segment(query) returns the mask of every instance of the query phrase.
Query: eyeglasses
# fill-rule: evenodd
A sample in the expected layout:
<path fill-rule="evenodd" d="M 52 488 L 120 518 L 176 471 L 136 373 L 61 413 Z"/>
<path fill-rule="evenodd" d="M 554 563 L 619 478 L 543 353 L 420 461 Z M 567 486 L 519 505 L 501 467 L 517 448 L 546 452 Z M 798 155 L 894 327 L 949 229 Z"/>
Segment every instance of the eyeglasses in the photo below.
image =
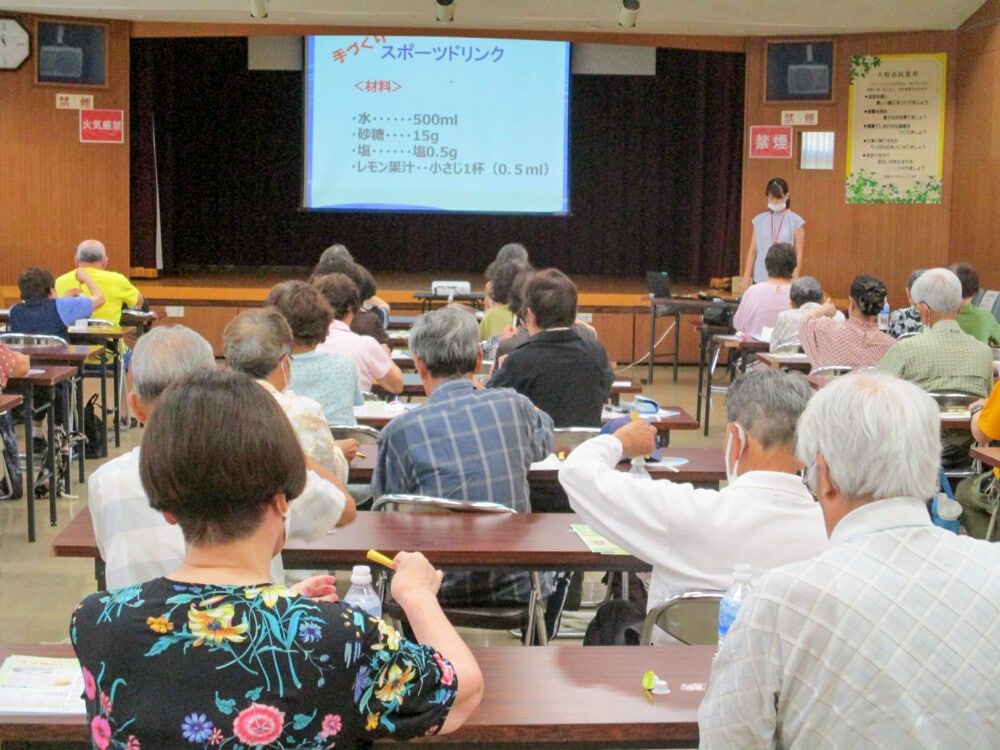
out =
<path fill-rule="evenodd" d="M 819 501 L 815 491 L 813 487 L 810 483 L 812 473 L 816 466 L 816 464 L 814 463 L 800 471 L 800 477 L 803 484 L 815 502 Z"/>

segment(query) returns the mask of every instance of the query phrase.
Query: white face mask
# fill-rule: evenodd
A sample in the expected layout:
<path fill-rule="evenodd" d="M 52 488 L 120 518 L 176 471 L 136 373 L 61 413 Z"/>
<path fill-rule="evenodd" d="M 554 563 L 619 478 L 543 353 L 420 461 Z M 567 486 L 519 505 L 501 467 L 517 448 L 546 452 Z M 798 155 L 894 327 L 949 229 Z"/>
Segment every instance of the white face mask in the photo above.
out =
<path fill-rule="evenodd" d="M 768 209 L 773 212 L 779 212 L 785 210 L 787 201 L 787 199 L 779 202 L 768 202 Z"/>
<path fill-rule="evenodd" d="M 729 463 L 733 438 L 733 431 L 727 431 L 727 437 L 724 450 L 724 457 L 727 479 L 727 483 L 732 483 L 738 476 L 739 458 L 742 454 L 745 448 L 745 432 L 743 427 L 738 423 L 733 423 L 740 442 L 737 453 L 737 458 L 731 469 Z"/>

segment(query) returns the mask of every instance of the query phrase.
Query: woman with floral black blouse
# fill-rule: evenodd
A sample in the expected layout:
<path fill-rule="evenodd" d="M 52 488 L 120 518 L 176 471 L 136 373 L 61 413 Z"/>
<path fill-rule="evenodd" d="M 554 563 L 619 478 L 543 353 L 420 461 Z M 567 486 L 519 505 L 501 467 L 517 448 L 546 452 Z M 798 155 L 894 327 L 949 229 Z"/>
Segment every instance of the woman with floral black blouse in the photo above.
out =
<path fill-rule="evenodd" d="M 321 600 L 306 597 L 268 581 L 270 559 L 283 545 L 288 507 L 305 485 L 304 459 L 288 420 L 271 396 L 245 375 L 224 371 L 193 375 L 164 392 L 145 432 L 139 471 L 151 504 L 185 532 L 186 556 L 180 568 L 171 575 L 128 588 L 93 594 L 82 601 L 71 622 L 71 638 L 82 667 L 91 740 L 95 748 L 365 748 L 377 737 L 405 738 L 456 730 L 479 703 L 483 679 L 474 658 L 437 605 L 436 592 L 442 578 L 419 553 L 400 553 L 396 558 L 391 593 L 406 613 L 417 642 L 404 640 L 390 625 L 337 601 L 332 589 Z"/>

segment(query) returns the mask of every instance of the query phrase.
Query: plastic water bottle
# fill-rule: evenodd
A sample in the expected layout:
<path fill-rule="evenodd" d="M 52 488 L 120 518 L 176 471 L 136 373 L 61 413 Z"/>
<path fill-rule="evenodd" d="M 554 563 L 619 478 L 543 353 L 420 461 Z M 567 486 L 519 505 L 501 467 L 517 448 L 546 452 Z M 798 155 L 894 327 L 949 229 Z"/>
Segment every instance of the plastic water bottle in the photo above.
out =
<path fill-rule="evenodd" d="M 365 611 L 374 618 L 382 618 L 382 607 L 380 598 L 372 586 L 370 567 L 366 565 L 357 565 L 352 568 L 351 581 L 351 586 L 343 602 Z"/>
<path fill-rule="evenodd" d="M 888 331 L 890 318 L 890 307 L 887 299 L 882 309 L 877 318 L 877 324 L 879 329 L 883 331 Z"/>
<path fill-rule="evenodd" d="M 732 584 L 723 596 L 720 602 L 718 632 L 718 647 L 721 648 L 731 626 L 734 621 L 747 594 L 752 590 L 751 579 L 751 568 L 749 564 L 742 563 L 735 566 Z"/>
<path fill-rule="evenodd" d="M 631 467 L 629 471 L 630 476 L 637 478 L 652 478 L 645 466 L 645 461 L 643 456 L 639 455 L 631 458 Z"/>

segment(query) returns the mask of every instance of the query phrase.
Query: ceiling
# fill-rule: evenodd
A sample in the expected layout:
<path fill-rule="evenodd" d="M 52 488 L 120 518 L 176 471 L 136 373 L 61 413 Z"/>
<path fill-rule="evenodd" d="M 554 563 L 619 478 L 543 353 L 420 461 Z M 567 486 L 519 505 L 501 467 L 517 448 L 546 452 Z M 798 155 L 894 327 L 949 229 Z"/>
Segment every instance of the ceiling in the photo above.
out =
<path fill-rule="evenodd" d="M 835 34 L 956 29 L 984 4 L 984 0 L 698 0 L 683 3 L 676 0 L 642 0 L 636 28 L 621 28 L 617 23 L 620 0 L 455 0 L 454 22 L 446 24 L 435 21 L 435 0 L 270 0 L 270 13 L 267 19 L 251 19 L 247 0 L 0 0 L 0 10 L 63 16 L 108 18 L 152 22 L 254 23 L 262 26 L 299 25 L 336 25 L 388 29 L 396 27 L 437 29 L 452 34 L 462 29 L 547 32 L 759 36 Z"/>

